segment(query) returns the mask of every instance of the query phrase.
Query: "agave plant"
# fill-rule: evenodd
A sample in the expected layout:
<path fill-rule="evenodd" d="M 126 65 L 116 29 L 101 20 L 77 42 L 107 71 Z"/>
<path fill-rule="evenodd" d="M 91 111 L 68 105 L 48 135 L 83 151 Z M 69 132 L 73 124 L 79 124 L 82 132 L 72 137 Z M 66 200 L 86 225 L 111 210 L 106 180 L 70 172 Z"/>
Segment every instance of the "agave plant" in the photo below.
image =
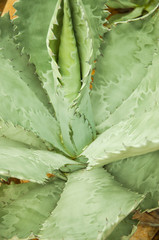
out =
<path fill-rule="evenodd" d="M 137 223 L 132 217 L 133 212 L 136 208 L 142 211 L 158 208 L 159 192 L 159 69 L 159 22 L 158 1 L 152 1 L 144 0 L 138 5 L 137 1 L 114 0 L 110 1 L 102 0 L 95 1 L 89 0 L 21 0 L 15 4 L 17 17 L 11 22 L 8 15 L 0 18 L 0 169 L 1 179 L 6 179 L 12 177 L 30 181 L 24 184 L 2 184 L 0 188 L 0 239 L 30 239 L 34 237 L 43 240 L 105 240 L 130 239 L 132 229 Z M 108 7 L 132 9 L 131 13 L 110 18 L 109 24 L 105 20 L 109 13 L 107 9 L 106 2 Z M 54 177 L 48 178 L 51 173 Z"/>

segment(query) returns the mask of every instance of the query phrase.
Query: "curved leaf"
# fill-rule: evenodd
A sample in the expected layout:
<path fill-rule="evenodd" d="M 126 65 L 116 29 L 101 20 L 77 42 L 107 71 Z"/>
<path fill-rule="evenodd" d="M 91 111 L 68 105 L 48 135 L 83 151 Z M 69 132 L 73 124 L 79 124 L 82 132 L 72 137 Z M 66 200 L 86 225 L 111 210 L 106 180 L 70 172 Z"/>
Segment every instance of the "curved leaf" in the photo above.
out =
<path fill-rule="evenodd" d="M 143 198 L 143 196 L 124 188 L 120 185 L 103 169 L 97 169 L 90 171 L 79 171 L 72 174 L 68 176 L 68 181 L 64 190 L 62 194 L 59 202 L 56 208 L 52 213 L 50 217 L 46 220 L 40 233 L 40 238 L 49 240 L 54 239 L 62 239 L 62 238 L 71 240 L 78 239 L 76 240 L 83 239 L 83 240 L 90 239 L 106 239 L 102 237 L 108 236 L 117 224 L 135 208 Z"/>
<path fill-rule="evenodd" d="M 0 108 L 0 117 L 5 121 L 12 122 L 16 127 L 17 125 L 21 126 L 25 129 L 33 132 L 37 136 L 46 141 L 50 143 L 60 150 L 65 151 L 61 145 L 60 134 L 60 130 L 57 122 L 51 115 L 48 111 L 28 86 L 25 82 L 23 82 L 19 74 L 13 67 L 9 60 L 3 58 L 2 53 L 0 53 L 0 65 L 1 77 L 0 100 L 1 101 Z"/>
<path fill-rule="evenodd" d="M 39 149 L 44 149 L 44 150 L 48 149 L 52 149 L 52 148 L 51 144 L 48 143 L 43 141 L 39 138 L 33 132 L 25 130 L 23 127 L 19 126 L 15 126 L 10 122 L 4 122 L 1 118 L 0 120 L 0 138 L 3 137 L 7 138 L 8 139 L 16 141 L 20 143 L 24 143 L 25 144 L 29 146 L 27 147 L 31 147 Z"/>
<path fill-rule="evenodd" d="M 145 194 L 146 196 L 145 200 L 140 204 L 139 208 L 143 211 L 147 210 L 148 209 L 154 209 L 159 206 L 158 205 L 159 193 L 158 189 L 159 179 L 159 166 L 158 168 L 159 162 L 159 153 L 158 151 L 156 152 L 147 154 L 136 157 L 126 159 L 113 163 L 107 165 L 106 168 L 108 172 L 112 174 L 115 178 L 115 180 L 119 182 L 125 186 L 126 187 L 131 189 L 131 190 L 139 192 L 141 194 Z M 131 221 L 133 223 L 127 224 L 123 223 L 119 224 L 119 230 L 118 228 L 110 235 L 110 239 L 115 239 L 116 234 L 118 234 L 120 230 L 121 232 L 122 230 L 121 234 L 126 236 L 131 233 L 131 229 L 134 224 L 135 226 L 137 222 Z M 127 231 L 130 224 L 130 232 Z M 123 240 L 126 239 L 130 239 L 128 238 L 123 238 Z"/>
<path fill-rule="evenodd" d="M 78 0 L 79 1 L 58 1 L 55 11 L 51 20 L 47 38 L 47 43 L 48 51 L 52 59 L 52 68 L 57 70 L 53 72 L 55 80 L 54 85 L 55 83 L 53 95 L 55 112 L 61 128 L 62 138 L 64 144 L 68 150 L 70 155 L 74 157 L 78 155 L 82 152 L 84 147 L 88 145 L 94 139 L 95 135 L 94 122 L 93 120 L 91 106 L 89 92 L 89 81 L 91 65 L 88 61 L 92 58 L 89 54 L 91 51 L 92 42 L 91 37 L 89 39 L 89 28 L 86 14 L 83 7 L 82 2 Z M 76 90 L 74 89 L 78 87 L 79 93 L 73 94 L 69 102 L 66 97 L 66 92 L 72 91 Z M 78 57 L 78 69 L 77 74 L 73 73 L 73 72 L 77 66 L 77 62 L 71 57 Z M 86 52 L 82 48 L 84 44 L 89 47 Z M 80 80 L 82 83 L 82 87 L 78 85 Z M 64 62 L 60 64 L 61 58 Z M 82 138 L 79 138 L 79 133 L 81 134 Z M 77 84 L 75 78 L 79 80 Z M 68 28 L 69 30 L 69 40 L 68 37 Z M 70 47 L 66 46 L 69 42 Z M 84 31 L 79 31 L 80 28 Z M 67 27 L 65 25 L 67 21 Z M 63 57 L 60 57 L 61 53 Z"/>
<path fill-rule="evenodd" d="M 121 121 L 120 123 L 115 125 L 104 132 L 87 147 L 82 154 L 84 156 L 88 158 L 90 166 L 102 166 L 108 163 L 112 162 L 128 157 L 135 156 L 143 154 L 154 151 L 159 149 L 159 128 L 158 123 L 159 119 L 158 108 L 153 111 L 147 112 L 136 117 L 131 118 L 125 121 Z M 151 119 L 153 115 L 154 119 Z"/>
<path fill-rule="evenodd" d="M 36 73 L 35 66 L 29 62 L 29 56 L 21 52 L 19 46 L 15 43 L 14 38 L 14 34 L 13 25 L 10 20 L 8 15 L 6 14 L 4 17 L 0 18 L 0 27 L 1 31 L 0 35 L 1 35 L 0 41 L 0 45 L 1 51 L 5 59 L 10 59 L 11 61 L 10 62 L 14 69 L 19 72 L 19 75 L 23 81 L 27 84 L 36 95 L 37 97 L 44 105 L 50 112 L 53 116 L 54 112 L 53 109 L 50 103 L 49 104 L 49 99 L 45 92 L 43 87 L 42 86 L 38 76 Z"/>
<path fill-rule="evenodd" d="M 78 166 L 74 166 L 74 170 L 79 169 L 84 165 L 78 164 L 74 161 L 67 158 L 62 155 L 57 153 L 44 150 L 42 150 L 30 149 L 27 145 L 17 142 L 1 137 L 0 140 L 0 174 L 4 176 L 11 177 L 16 177 L 16 178 L 28 180 L 34 182 L 41 183 L 45 182 L 47 178 L 46 174 L 49 173 L 53 173 L 58 176 L 61 174 L 55 171 L 66 165 L 68 169 L 72 169 L 71 168 L 72 165 L 76 165 Z"/>
<path fill-rule="evenodd" d="M 140 193 L 145 194 L 149 192 L 151 193 L 152 198 L 155 198 L 156 191 L 158 191 L 158 187 L 157 186 L 159 182 L 159 151 L 135 157 L 129 158 L 110 164 L 107 165 L 106 168 L 114 177 L 115 175 L 115 179 L 121 183 L 125 186 L 132 189 L 134 191 L 136 191 Z M 150 206 L 150 208 L 154 208 L 152 207 Z"/>
<path fill-rule="evenodd" d="M 50 22 L 51 19 L 56 6 L 57 0 L 51 1 L 53 0 L 47 0 L 44 5 L 43 0 L 35 0 L 34 3 L 30 0 L 27 1 L 23 0 L 19 0 L 15 5 L 17 18 L 12 21 L 16 27 L 17 34 L 16 39 L 17 43 L 20 43 L 21 48 L 23 48 L 23 52 L 29 55 L 31 63 L 35 64 L 37 74 L 38 74 L 43 86 L 47 93 L 51 103 L 53 107 L 52 93 L 54 89 L 54 79 L 52 74 L 52 70 L 50 62 L 51 60 L 47 50 L 46 39 Z"/>
<path fill-rule="evenodd" d="M 158 88 L 158 71 L 157 67 L 159 46 L 158 48 L 159 26 L 159 14 L 157 10 L 155 12 L 144 18 L 126 23 L 119 24 L 113 27 L 111 31 L 105 35 L 105 42 L 102 48 L 103 55 L 98 60 L 96 67 L 96 73 L 94 79 L 94 83 L 91 96 L 92 103 L 94 114 L 95 122 L 97 126 L 97 131 L 100 133 L 111 126 L 123 120 L 135 115 L 138 108 L 142 109 L 142 111 L 147 110 L 143 105 L 145 100 L 150 107 L 154 104 L 155 92 Z M 148 90 L 153 88 L 154 93 Z"/>
<path fill-rule="evenodd" d="M 137 224 L 137 221 L 136 220 L 132 220 L 132 214 L 131 214 L 122 221 L 118 225 L 114 230 L 109 236 L 107 239 L 108 240 L 120 239 L 121 240 L 127 240 L 130 239 L 125 237 L 130 234 L 132 232 L 132 228 Z"/>
<path fill-rule="evenodd" d="M 82 0 L 87 16 L 88 21 L 90 28 L 90 33 L 92 37 L 93 41 L 93 60 L 96 60 L 98 55 L 100 54 L 100 53 L 99 49 L 102 42 L 102 38 L 99 37 L 101 37 L 105 34 L 104 33 L 108 31 L 108 29 L 102 25 L 106 22 L 106 18 L 109 14 L 109 12 L 105 10 L 106 8 L 106 1 L 104 0 L 93 1 L 91 0 Z"/>
<path fill-rule="evenodd" d="M 0 230 L 1 228 L 0 235 L 1 239 L 9 239 L 14 236 L 18 236 L 20 239 L 24 238 L 29 237 L 32 233 L 36 235 L 38 232 L 42 224 L 49 216 L 51 211 L 55 208 L 57 203 L 59 199 L 65 183 L 63 180 L 55 179 L 44 185 L 34 184 L 35 183 L 30 183 L 15 185 L 4 186 L 4 185 L 0 187 L 0 205 L 1 209 L 0 216 Z"/>
<path fill-rule="evenodd" d="M 73 29 L 70 8 L 68 0 L 64 0 L 64 12 L 62 29 L 60 41 L 59 51 L 58 60 L 59 70 L 61 74 L 61 82 L 63 86 L 65 94 L 65 96 L 70 100 L 72 100 L 77 96 L 79 89 L 80 91 L 81 83 L 80 66 L 78 50 L 76 45 L 76 41 Z"/>
<path fill-rule="evenodd" d="M 152 0 L 140 0 L 142 1 L 134 0 L 127 0 L 129 1 L 121 0 L 107 0 L 107 5 L 112 8 L 131 8 L 140 6 L 144 5 L 148 5 L 151 1 Z"/>

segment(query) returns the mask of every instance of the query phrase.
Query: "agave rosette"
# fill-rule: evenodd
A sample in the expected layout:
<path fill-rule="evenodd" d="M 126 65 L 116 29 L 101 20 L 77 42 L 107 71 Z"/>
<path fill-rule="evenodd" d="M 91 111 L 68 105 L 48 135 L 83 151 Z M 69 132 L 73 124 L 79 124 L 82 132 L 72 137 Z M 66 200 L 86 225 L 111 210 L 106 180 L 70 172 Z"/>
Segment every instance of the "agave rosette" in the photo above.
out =
<path fill-rule="evenodd" d="M 159 193 L 158 189 L 159 179 L 159 79 L 159 42 L 159 14 L 156 2 L 142 1 L 142 6 L 138 6 L 135 1 L 127 1 L 126 8 L 138 8 L 147 9 L 145 16 L 139 17 L 141 13 L 132 17 L 128 15 L 125 22 L 118 17 L 105 27 L 105 19 L 109 14 L 104 0 L 94 2 L 90 0 L 48 0 L 44 2 L 40 0 L 21 0 L 15 4 L 17 18 L 10 22 L 8 14 L 0 18 L 0 113 L 0 173 L 2 180 L 11 177 L 30 181 L 24 184 L 1 185 L 0 192 L 0 239 L 29 239 L 35 237 L 45 240 L 57 240 L 64 239 L 68 240 L 121 239 L 129 239 L 133 226 L 137 224 L 131 217 L 132 211 L 138 208 L 142 211 L 158 207 Z M 123 1 L 108 1 L 108 7 L 123 7 Z M 91 73 L 95 67 L 93 87 L 90 91 Z M 48 179 L 47 173 L 53 174 L 54 178 Z"/>

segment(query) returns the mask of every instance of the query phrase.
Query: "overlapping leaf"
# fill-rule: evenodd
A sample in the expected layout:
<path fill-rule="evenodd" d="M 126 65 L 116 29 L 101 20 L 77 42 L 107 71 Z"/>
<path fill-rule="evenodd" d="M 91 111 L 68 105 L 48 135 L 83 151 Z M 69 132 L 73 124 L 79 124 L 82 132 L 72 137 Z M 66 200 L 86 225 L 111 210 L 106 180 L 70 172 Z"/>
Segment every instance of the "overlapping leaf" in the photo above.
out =
<path fill-rule="evenodd" d="M 153 209 L 157 207 L 158 207 L 159 191 L 158 192 L 159 176 L 159 166 L 158 168 L 159 160 L 159 151 L 152 153 L 122 160 L 115 163 L 108 164 L 106 167 L 107 171 L 111 173 L 115 178 L 118 181 L 126 187 L 138 192 L 141 194 L 145 194 L 146 196 L 145 200 L 140 204 L 140 209 L 142 210 Z M 125 235 L 129 235 L 131 232 L 133 225 L 136 225 L 136 222 L 128 218 L 127 220 L 122 222 L 117 228 L 110 236 L 108 239 L 116 239 L 114 238 L 118 236 L 119 232 L 121 232 L 121 236 Z M 130 239 L 128 238 L 123 238 L 123 240 L 126 239 Z"/>
<path fill-rule="evenodd" d="M 42 239 L 63 239 L 73 240 L 116 239 L 130 233 L 134 222 L 130 220 L 130 214 L 137 206 L 143 210 L 157 206 L 159 196 L 158 189 L 158 152 L 151 152 L 159 149 L 159 113 L 158 109 L 159 101 L 158 92 L 159 88 L 158 73 L 158 59 L 159 15 L 157 11 L 137 20 L 120 24 L 112 28 L 102 40 L 103 33 L 108 29 L 103 27 L 105 12 L 105 0 L 95 2 L 90 0 L 63 0 L 55 1 L 47 0 L 44 4 L 41 0 L 29 1 L 20 0 L 16 5 L 18 18 L 13 22 L 16 34 L 16 44 L 12 26 L 6 18 L 0 19 L 1 34 L 0 45 L 1 86 L 0 91 L 1 102 L 0 107 L 0 173 L 2 177 L 11 176 L 43 184 L 46 179 L 46 173 L 55 173 L 59 178 L 68 179 L 64 190 L 65 183 L 60 179 L 55 179 L 44 185 L 29 183 L 21 185 L 1 186 L 0 208 L 1 206 L 0 237 L 4 239 L 11 238 L 15 236 L 21 239 L 27 238 L 32 234 L 37 235 Z M 130 156 L 130 158 L 106 166 L 107 171 L 102 168 L 72 172 L 84 168 L 87 158 L 91 166 L 106 164 Z M 92 64 L 101 51 L 102 53 L 97 62 L 93 89 L 91 95 L 91 103 L 89 86 Z M 74 82 L 72 78 L 77 78 L 79 85 L 69 100 L 63 86 Z M 145 0 L 141 2 L 139 7 L 135 1 L 119 1 L 110 2 L 126 7 L 132 7 L 138 9 L 150 2 Z M 101 135 L 95 140 L 95 130 L 93 118 L 95 118 L 97 133 Z M 64 156 L 61 152 L 74 158 L 78 157 L 76 162 Z M 104 43 L 99 52 L 99 45 L 104 39 Z M 94 117 L 92 112 L 91 105 L 93 106 Z M 67 76 L 70 81 L 65 82 Z"/>
<path fill-rule="evenodd" d="M 87 148 L 83 154 L 89 159 L 91 165 L 103 165 L 109 162 L 131 156 L 138 155 L 159 149 L 159 141 L 158 137 L 159 133 L 158 122 L 159 114 L 158 107 L 159 103 L 158 92 L 159 88 L 158 73 L 159 75 L 158 64 L 159 59 L 158 50 L 159 52 L 158 40 L 159 16 L 157 11 L 145 18 L 127 23 L 120 24 L 115 27 L 105 37 L 106 42 L 103 48 L 103 56 L 101 56 L 97 64 L 96 75 L 94 81 L 94 87 L 92 93 L 92 105 L 94 110 L 94 114 L 98 132 L 102 134 Z"/>
<path fill-rule="evenodd" d="M 54 92 L 52 93 L 54 100 L 54 106 L 57 117 L 60 124 L 63 141 L 72 156 L 77 156 L 83 149 L 87 145 L 95 138 L 95 132 L 94 125 L 89 94 L 89 79 L 91 71 L 91 64 L 90 62 L 92 41 L 89 30 L 87 17 L 80 0 L 76 1 L 58 1 L 55 11 L 51 20 L 47 38 L 47 43 L 48 51 L 52 59 L 52 66 L 54 78 Z M 83 43 L 86 45 L 87 51 L 82 50 Z M 79 137 L 79 130 L 84 137 L 81 140 Z M 82 28 L 81 32 L 77 31 Z"/>
<path fill-rule="evenodd" d="M 58 240 L 63 238 L 71 240 L 78 239 L 84 239 L 82 240 L 91 239 L 105 239 L 113 230 L 117 224 L 135 208 L 143 198 L 143 196 L 136 193 L 137 192 L 132 192 L 118 184 L 103 168 L 90 171 L 82 170 L 69 175 L 67 183 L 56 208 L 51 215 L 44 224 L 42 229 L 40 233 L 41 239 L 46 239 L 50 240 L 53 239 Z"/>
<path fill-rule="evenodd" d="M 57 170 L 66 165 L 76 165 L 78 166 L 74 166 L 74 169 L 77 169 L 82 167 L 82 165 L 78 164 L 75 162 L 67 158 L 62 155 L 52 152 L 44 150 L 30 149 L 27 145 L 1 137 L 0 140 L 0 174 L 9 177 L 16 177 L 16 178 L 29 180 L 33 182 L 43 183 L 46 179 L 46 174 L 49 173 L 54 173 L 55 170 Z M 56 173 L 54 174 L 58 174 L 58 172 Z M 72 167 L 73 170 L 73 166 Z"/>
<path fill-rule="evenodd" d="M 48 218 L 50 214 L 56 206 L 59 199 L 62 191 L 64 187 L 65 183 L 63 180 L 55 179 L 44 185 L 34 184 L 36 183 L 30 183 L 15 185 L 10 185 L 9 187 L 4 185 L 0 187 L 0 206 L 1 210 L 0 215 L 1 222 L 0 223 L 0 239 L 9 239 L 17 235 L 21 239 L 29 237 L 32 233 L 37 234 L 40 228 L 44 221 Z"/>

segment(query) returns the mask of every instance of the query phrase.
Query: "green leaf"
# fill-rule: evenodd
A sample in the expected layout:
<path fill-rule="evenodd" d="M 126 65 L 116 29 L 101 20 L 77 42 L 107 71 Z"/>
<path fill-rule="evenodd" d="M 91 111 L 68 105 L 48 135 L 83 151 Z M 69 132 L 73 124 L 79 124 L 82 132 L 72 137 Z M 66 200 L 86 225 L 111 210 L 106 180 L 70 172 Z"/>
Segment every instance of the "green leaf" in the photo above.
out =
<path fill-rule="evenodd" d="M 152 199 L 155 198 L 156 192 L 157 190 L 158 192 L 158 188 L 157 186 L 159 182 L 159 151 L 157 151 L 151 153 L 135 157 L 129 158 L 113 163 L 107 165 L 106 168 L 114 177 L 115 175 L 115 179 L 121 183 L 126 187 L 143 194 L 147 194 L 149 191 L 151 194 Z"/>
<path fill-rule="evenodd" d="M 158 109 L 155 109 L 154 111 L 143 113 L 139 116 L 131 118 L 125 121 L 121 121 L 120 123 L 115 125 L 104 132 L 95 139 L 84 151 L 82 155 L 88 158 L 90 166 L 102 166 L 109 163 L 128 157 L 135 156 L 143 154 L 154 151 L 159 149 L 159 128 L 158 124 L 159 118 Z M 151 118 L 153 114 L 154 119 Z"/>
<path fill-rule="evenodd" d="M 141 17 L 143 13 L 144 9 L 144 7 L 142 6 L 141 6 L 134 8 L 135 9 L 129 11 L 125 13 L 117 13 L 113 15 L 109 18 L 109 27 L 111 27 L 111 24 L 115 24 L 122 21 L 126 21 L 137 18 L 137 17 Z"/>
<path fill-rule="evenodd" d="M 10 60 L 4 58 L 1 51 L 0 56 L 0 65 L 1 77 L 0 100 L 1 101 L 0 108 L 0 117 L 5 121 L 12 122 L 14 126 L 21 126 L 26 130 L 31 131 L 37 136 L 41 138 L 41 139 L 50 143 L 55 147 L 64 152 L 65 152 L 61 144 L 60 135 L 60 130 L 57 122 L 44 106 L 39 100 L 29 87 L 21 78 L 20 74 L 13 67 Z"/>
<path fill-rule="evenodd" d="M 18 17 L 11 24 L 6 17 L 0 20 L 1 35 L 0 44 L 0 69 L 1 73 L 0 102 L 0 174 L 2 178 L 11 177 L 30 180 L 35 183 L 20 185 L 1 186 L 0 207 L 0 238 L 4 239 L 13 238 L 33 238 L 37 237 L 48 240 L 64 239 L 69 240 L 117 239 L 131 232 L 132 225 L 137 223 L 130 219 L 136 207 L 142 210 L 156 207 L 159 199 L 157 162 L 159 145 L 159 116 L 158 112 L 159 100 L 158 64 L 159 60 L 159 12 L 152 9 L 158 3 L 144 0 L 140 1 L 140 5 L 135 1 L 112 1 L 112 3 L 125 4 L 125 7 L 132 5 L 133 10 L 130 14 L 122 17 L 133 18 L 145 12 L 154 11 L 145 16 L 135 20 L 115 25 L 107 32 L 108 28 L 103 26 L 108 12 L 105 0 L 94 1 L 90 0 L 47 0 L 45 4 L 40 0 L 30 1 L 20 0 L 16 5 Z M 95 65 L 94 60 L 97 60 L 94 79 L 94 84 L 90 100 L 90 90 L 91 72 Z M 87 162 L 92 166 L 105 166 L 96 169 L 86 170 Z M 58 177 L 49 182 L 46 173 L 51 173 Z M 116 162 L 106 166 L 104 165 L 131 156 L 131 158 Z M 68 101 L 67 92 L 71 88 L 71 96 Z M 60 179 L 69 180 L 66 184 Z M 74 90 L 70 87 L 75 83 Z M 42 185 L 36 183 L 46 183 Z M 98 135 L 96 139 L 96 130 Z"/>
<path fill-rule="evenodd" d="M 29 62 L 29 56 L 21 52 L 19 46 L 15 43 L 14 39 L 14 35 L 15 33 L 13 29 L 13 25 L 10 20 L 8 15 L 7 14 L 2 18 L 0 20 L 0 27 L 1 31 L 0 46 L 3 55 L 5 59 L 10 59 L 11 61 L 10 62 L 14 69 L 19 72 L 19 75 L 23 81 L 27 84 L 36 95 L 39 100 L 43 103 L 45 107 L 49 110 L 51 114 L 54 114 L 53 108 L 49 102 L 49 98 L 48 97 L 44 91 L 44 89 L 42 86 L 38 76 L 36 73 L 35 66 Z"/>
<path fill-rule="evenodd" d="M 27 1 L 21 0 L 15 4 L 16 11 L 17 10 L 16 14 L 18 17 L 13 22 L 16 27 L 16 34 L 17 32 L 16 40 L 20 45 L 24 52 L 30 56 L 30 62 L 35 64 L 37 74 L 38 74 L 43 86 L 47 93 L 53 107 L 53 102 L 52 93 L 54 90 L 54 80 L 52 72 L 51 64 L 50 63 L 51 59 L 48 53 L 46 42 L 46 39 L 51 19 L 54 12 L 56 6 L 57 0 L 51 1 L 53 0 L 47 0 L 44 5 L 43 0 L 35 0 L 34 3 L 30 0 Z"/>
<path fill-rule="evenodd" d="M 159 132 L 158 123 L 158 112 L 159 96 L 158 98 L 159 85 L 158 76 L 159 72 L 158 65 L 159 57 L 158 53 L 159 49 L 158 44 L 159 30 L 159 15 L 157 11 L 148 17 L 127 23 L 120 24 L 113 28 L 111 32 L 107 36 L 108 42 L 104 49 L 104 53 L 103 57 L 100 57 L 97 67 L 94 89 L 92 93 L 92 103 L 98 132 L 102 133 L 82 154 L 89 159 L 90 165 L 102 165 L 127 157 L 139 155 L 159 149 L 159 141 L 158 136 Z M 119 60 L 124 62 L 123 66 L 119 64 Z M 116 58 L 114 59 L 113 51 L 117 54 Z M 122 54 L 118 54 L 120 48 L 120 53 L 123 46 L 123 50 Z M 123 38 L 123 34 L 127 36 Z"/>
<path fill-rule="evenodd" d="M 132 228 L 137 224 L 137 221 L 136 220 L 132 220 L 132 214 L 131 214 L 122 221 L 118 225 L 114 230 L 109 236 L 107 239 L 108 240 L 120 239 L 121 240 L 127 240 L 130 238 L 124 238 L 132 232 Z"/>
<path fill-rule="evenodd" d="M 158 0 L 153 0 L 139 1 L 141 2 L 136 1 L 136 3 L 131 1 L 110 1 L 108 0 L 107 5 L 109 8 L 110 6 L 110 12 L 112 11 L 112 15 L 110 15 L 109 20 L 107 27 L 111 28 L 111 25 L 114 24 L 118 23 L 122 21 L 129 21 L 127 20 L 138 18 L 151 13 L 151 11 L 154 11 L 158 6 Z M 117 12 L 113 11 L 111 10 L 117 10 L 115 11 Z"/>
<path fill-rule="evenodd" d="M 17 41 L 22 45 L 20 46 L 24 47 L 24 51 L 29 55 L 30 55 L 30 61 L 35 64 L 38 74 L 42 75 L 42 73 L 46 73 L 47 70 L 50 70 L 50 66 L 49 61 L 50 59 L 47 50 L 46 43 L 46 39 L 48 28 L 49 28 L 50 20 L 53 14 L 57 1 L 57 0 L 51 1 L 53 0 L 47 0 L 44 5 L 42 0 L 35 0 L 34 3 L 30 0 L 26 1 L 22 0 L 20 1 L 19 1 L 14 5 L 17 11 L 16 10 L 16 14 L 18 17 L 13 22 L 13 24 L 17 26 L 17 30 L 18 34 L 17 37 Z"/>
<path fill-rule="evenodd" d="M 82 0 L 72 0 L 71 2 L 70 0 L 70 5 L 71 9 L 73 26 L 75 33 L 76 41 L 79 54 L 81 69 L 82 85 L 86 82 L 85 77 L 86 79 L 89 75 L 89 81 L 90 81 L 91 61 L 91 60 L 93 53 L 93 41 L 91 33 L 91 27 L 89 24 L 87 14 L 85 10 L 83 5 Z"/>
<path fill-rule="evenodd" d="M 60 41 L 59 52 L 58 60 L 58 64 L 60 68 L 59 70 L 61 74 L 61 82 L 63 86 L 65 94 L 65 95 L 69 100 L 73 100 L 77 95 L 79 90 L 80 90 L 81 84 L 80 67 L 79 56 L 74 33 L 73 28 L 71 16 L 70 8 L 68 0 L 64 0 L 64 12 L 62 29 Z"/>
<path fill-rule="evenodd" d="M 91 57 L 89 53 L 92 51 L 92 40 L 89 34 L 89 28 L 85 12 L 81 1 L 69 1 L 69 5 L 67 2 L 59 1 L 57 5 L 50 24 L 47 39 L 48 52 L 52 58 L 52 66 L 54 77 L 54 90 L 53 94 L 54 102 L 54 106 L 57 118 L 60 124 L 63 142 L 72 157 L 78 156 L 89 143 L 92 142 L 95 136 L 95 131 L 89 93 L 89 88 L 91 64 L 88 62 Z M 66 97 L 66 92 L 74 91 L 77 86 L 78 90 L 75 95 L 73 94 L 69 102 Z M 77 66 L 77 62 L 72 57 L 78 56 L 78 69 L 77 74 L 73 73 Z M 79 79 L 82 83 L 82 87 L 77 83 L 75 79 Z M 86 45 L 87 50 L 82 49 L 83 45 Z M 76 84 L 75 88 L 69 85 Z M 64 62 L 60 64 L 61 58 Z M 66 46 L 67 44 L 71 44 L 70 47 Z M 64 20 L 67 16 L 67 21 Z M 67 32 L 69 28 L 69 35 Z M 63 57 L 60 57 L 61 53 Z M 64 70 L 64 73 L 60 72 Z M 79 139 L 79 133 L 81 136 Z"/>
<path fill-rule="evenodd" d="M 90 171 L 85 170 L 76 172 L 68 176 L 68 181 L 56 208 L 52 213 L 50 217 L 46 220 L 40 233 L 40 237 L 43 239 L 70 239 L 68 240 L 80 239 L 84 240 L 89 239 L 105 239 L 104 237 L 108 236 L 117 224 L 135 208 L 136 208 L 139 202 L 143 200 L 143 196 L 129 190 L 123 187 L 114 180 L 103 168 Z"/>
<path fill-rule="evenodd" d="M 34 147 L 32 148 L 42 149 L 44 150 L 49 149 L 51 150 L 52 148 L 51 144 L 48 143 L 43 141 L 39 138 L 33 132 L 25 130 L 23 127 L 19 126 L 15 126 L 10 122 L 4 122 L 1 118 L 0 121 L 0 137 L 4 137 L 8 139 L 16 141 L 20 143 L 24 143 L 25 144 L 29 146 L 27 147 Z"/>
<path fill-rule="evenodd" d="M 107 0 L 107 5 L 112 8 L 133 8 L 139 6 L 141 6 L 149 4 L 150 1 L 151 3 L 151 0 L 140 0 L 142 1 L 134 0 L 126 0 L 128 1 L 122 0 Z"/>
<path fill-rule="evenodd" d="M 100 53 L 99 49 L 102 42 L 102 38 L 101 39 L 100 36 L 102 37 L 103 36 L 105 32 L 107 32 L 108 29 L 102 25 L 106 22 L 106 18 L 109 14 L 109 12 L 105 10 L 106 8 L 106 1 L 104 0 L 93 1 L 91 0 L 82 0 L 85 11 L 87 15 L 87 19 L 90 27 L 90 33 L 93 40 L 93 60 L 96 60 L 98 55 L 100 54 Z"/>
<path fill-rule="evenodd" d="M 139 205 L 139 209 L 143 211 L 151 209 L 158 207 L 159 191 L 158 192 L 159 174 L 159 166 L 158 168 L 159 162 L 158 163 L 159 156 L 159 151 L 140 156 L 126 159 L 113 163 L 107 165 L 106 167 L 107 171 L 113 175 L 116 181 L 120 182 L 121 184 L 127 188 L 129 188 L 133 191 L 137 191 L 141 194 L 147 195 L 143 202 Z M 129 234 L 128 229 L 129 223 L 125 225 L 125 220 L 123 223 L 119 224 L 119 225 L 111 235 L 109 240 L 113 239 L 117 239 L 114 237 L 121 231 L 122 236 L 123 235 L 127 235 Z M 130 224 L 130 227 L 137 224 L 136 223 L 132 221 L 132 224 Z M 125 237 L 123 240 L 126 239 L 130 239 Z M 130 232 L 131 234 L 131 230 L 130 228 Z"/>
<path fill-rule="evenodd" d="M 78 165 L 73 167 L 76 169 L 82 168 L 83 165 L 79 164 L 74 161 L 67 158 L 62 155 L 57 153 L 44 150 L 29 149 L 27 145 L 17 142 L 1 137 L 0 140 L 0 174 L 9 177 L 16 177 L 16 178 L 28 180 L 34 182 L 41 183 L 45 182 L 47 178 L 46 174 L 49 173 L 54 173 L 54 174 L 59 176 L 59 173 L 55 171 L 68 164 L 68 166 L 71 170 L 72 165 Z"/>
<path fill-rule="evenodd" d="M 103 55 L 98 60 L 96 67 L 96 73 L 94 79 L 94 83 L 91 97 L 97 132 L 100 133 L 121 121 L 135 115 L 138 110 L 143 112 L 148 110 L 149 103 L 151 106 L 155 104 L 155 95 L 158 89 L 158 70 L 157 66 L 159 46 L 158 47 L 159 27 L 159 15 L 157 11 L 146 17 L 126 23 L 118 24 L 112 27 L 111 31 L 105 35 L 105 42 L 102 48 Z M 152 91 L 147 88 L 153 89 L 153 93 L 149 93 Z"/>
<path fill-rule="evenodd" d="M 34 184 L 35 183 L 30 183 L 15 185 L 10 185 L 8 186 L 4 185 L 0 187 L 0 206 L 1 210 L 0 215 L 0 239 L 9 239 L 14 236 L 18 236 L 20 239 L 24 238 L 29 237 L 32 233 L 36 235 L 44 221 L 49 217 L 50 213 L 56 206 L 59 199 L 65 183 L 63 180 L 55 179 L 44 185 Z"/>

